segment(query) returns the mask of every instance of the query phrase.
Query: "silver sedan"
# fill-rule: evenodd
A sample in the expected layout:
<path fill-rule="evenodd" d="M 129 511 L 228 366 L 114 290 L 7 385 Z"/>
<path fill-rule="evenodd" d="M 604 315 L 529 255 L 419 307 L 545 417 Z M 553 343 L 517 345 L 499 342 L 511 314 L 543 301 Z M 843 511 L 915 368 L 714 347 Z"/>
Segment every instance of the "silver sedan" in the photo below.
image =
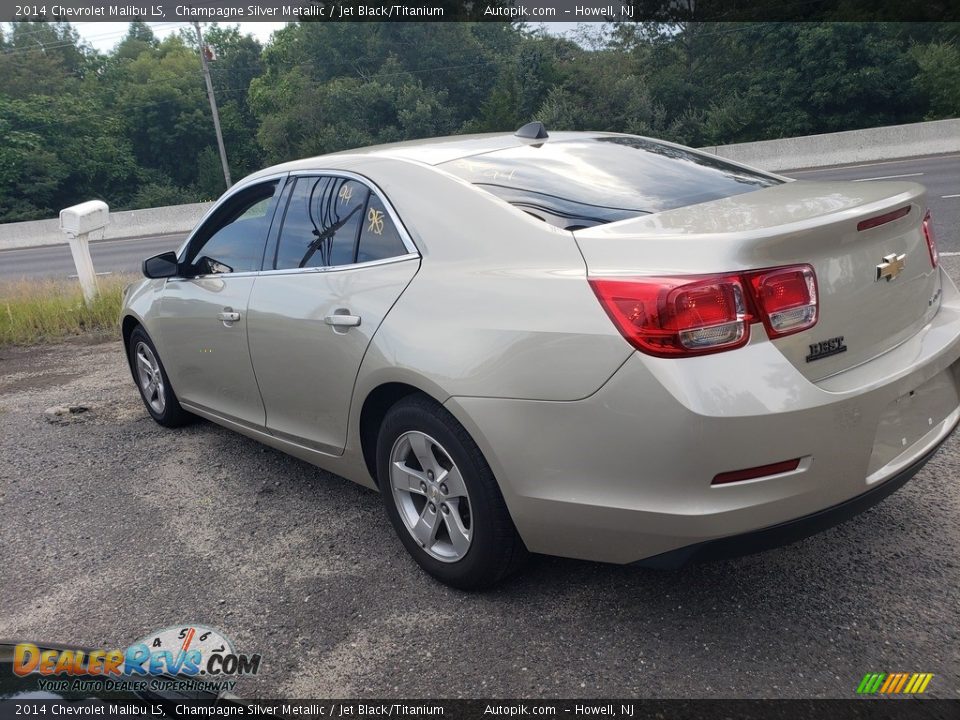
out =
<path fill-rule="evenodd" d="M 960 420 L 960 293 L 940 268 L 923 187 L 910 183 L 793 181 L 665 142 L 612 133 L 551 133 L 535 123 L 513 134 L 454 137 L 383 146 L 286 163 L 246 177 L 218 201 L 179 250 L 145 260 L 144 279 L 127 290 L 121 326 L 134 378 L 152 418 L 170 428 L 200 416 L 381 492 L 389 519 L 409 553 L 430 575 L 462 589 L 489 586 L 518 568 L 529 552 L 664 567 L 791 542 L 870 506 L 910 479 Z"/>

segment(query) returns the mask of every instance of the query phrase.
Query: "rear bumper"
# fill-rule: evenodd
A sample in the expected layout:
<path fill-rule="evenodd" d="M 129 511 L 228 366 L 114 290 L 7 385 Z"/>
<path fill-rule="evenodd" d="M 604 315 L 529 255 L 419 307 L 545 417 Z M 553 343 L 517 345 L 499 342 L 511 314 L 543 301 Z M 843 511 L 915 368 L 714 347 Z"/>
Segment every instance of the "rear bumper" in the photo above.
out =
<path fill-rule="evenodd" d="M 781 542 L 819 530 L 829 515 L 857 512 L 888 494 L 917 470 L 954 429 L 960 416 L 960 293 L 945 275 L 941 310 L 925 328 L 897 348 L 872 361 L 818 383 L 807 380 L 771 343 L 760 337 L 737 351 L 675 361 L 633 354 L 599 391 L 581 401 L 559 402 L 453 396 L 445 404 L 476 440 L 496 475 L 517 529 L 532 552 L 628 564 L 678 551 L 678 558 L 721 551 L 706 548 L 721 539 L 730 544 Z M 716 474 L 800 458 L 795 471 L 724 485 L 711 485 Z M 780 528 L 802 520 L 796 529 Z"/>
<path fill-rule="evenodd" d="M 703 542 L 681 548 L 638 561 L 636 565 L 658 569 L 677 569 L 689 564 L 742 556 L 756 553 L 790 544 L 833 527 L 878 504 L 912 479 L 936 452 L 956 426 L 955 422 L 953 428 L 923 457 L 878 486 L 840 504 L 791 521 L 742 534 Z"/>

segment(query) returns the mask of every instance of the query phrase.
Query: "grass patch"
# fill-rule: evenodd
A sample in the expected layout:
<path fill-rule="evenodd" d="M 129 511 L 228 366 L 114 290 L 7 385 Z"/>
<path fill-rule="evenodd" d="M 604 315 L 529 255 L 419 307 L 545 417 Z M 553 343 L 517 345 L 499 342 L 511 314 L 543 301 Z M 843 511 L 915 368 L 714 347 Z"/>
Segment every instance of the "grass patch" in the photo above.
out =
<path fill-rule="evenodd" d="M 92 332 L 117 330 L 124 287 L 137 278 L 132 275 L 116 275 L 99 278 L 100 294 L 91 305 L 85 304 L 78 280 L 53 279 L 12 281 L 0 283 L 0 345 L 27 345 L 53 341 Z"/>

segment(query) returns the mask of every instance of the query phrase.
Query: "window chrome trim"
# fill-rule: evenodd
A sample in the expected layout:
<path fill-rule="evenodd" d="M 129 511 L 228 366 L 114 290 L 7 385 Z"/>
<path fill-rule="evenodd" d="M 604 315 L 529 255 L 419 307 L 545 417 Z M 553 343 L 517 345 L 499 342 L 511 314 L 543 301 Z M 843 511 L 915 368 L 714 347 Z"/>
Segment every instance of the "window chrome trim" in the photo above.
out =
<path fill-rule="evenodd" d="M 226 278 L 236 278 L 257 277 L 261 273 L 258 271 L 243 271 L 245 272 L 227 273 L 213 273 L 188 277 L 174 277 L 166 278 L 167 282 L 190 282 L 200 280 L 206 280 Z"/>
<path fill-rule="evenodd" d="M 300 268 L 288 268 L 260 271 L 257 275 L 266 277 L 271 276 L 302 274 L 325 274 L 357 269 L 380 266 L 413 260 L 420 259 L 420 255 L 416 253 L 407 253 L 407 254 L 371 261 L 332 266 Z M 215 275 L 207 277 L 218 277 Z"/>
<path fill-rule="evenodd" d="M 288 268 L 275 270 L 253 271 L 248 271 L 237 273 L 216 273 L 187 277 L 176 277 L 166 278 L 166 282 L 188 282 L 198 280 L 206 280 L 224 278 L 267 277 L 287 275 L 312 274 L 325 274 L 392 264 L 420 259 L 419 255 L 415 253 L 406 254 L 362 263 L 324 267 Z"/>

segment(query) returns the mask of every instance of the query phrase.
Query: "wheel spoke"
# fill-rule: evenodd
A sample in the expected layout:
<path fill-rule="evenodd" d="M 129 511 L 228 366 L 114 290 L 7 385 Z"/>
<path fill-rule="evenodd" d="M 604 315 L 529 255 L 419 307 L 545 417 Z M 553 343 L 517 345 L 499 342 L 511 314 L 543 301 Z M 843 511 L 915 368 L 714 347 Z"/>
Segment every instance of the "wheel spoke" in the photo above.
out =
<path fill-rule="evenodd" d="M 437 480 L 448 489 L 446 496 L 452 499 L 467 496 L 466 487 L 460 472 L 454 465 L 449 471 L 444 470 Z"/>
<path fill-rule="evenodd" d="M 469 531 L 464 526 L 459 511 L 459 500 L 453 500 L 448 502 L 449 512 L 442 515 L 448 531 L 453 549 L 459 557 L 465 554 L 469 547 L 470 543 Z"/>
<path fill-rule="evenodd" d="M 431 512 L 429 502 L 424 508 L 416 524 L 412 529 L 413 535 L 423 547 L 430 548 L 435 541 L 438 528 L 437 515 L 436 509 Z"/>
<path fill-rule="evenodd" d="M 431 471 L 437 474 L 440 468 L 433 453 L 429 439 L 425 435 L 418 433 L 409 435 L 409 440 L 411 448 L 416 456 L 424 472 Z"/>
<path fill-rule="evenodd" d="M 421 483 L 426 483 L 426 478 L 425 474 L 408 467 L 403 461 L 396 461 L 393 465 L 395 475 L 399 474 L 400 478 L 395 478 L 394 486 L 401 490 L 403 490 L 420 495 L 426 494 L 421 487 Z"/>
<path fill-rule="evenodd" d="M 136 357 L 138 365 L 145 371 L 152 376 L 153 372 L 153 367 L 142 351 L 137 353 Z"/>

